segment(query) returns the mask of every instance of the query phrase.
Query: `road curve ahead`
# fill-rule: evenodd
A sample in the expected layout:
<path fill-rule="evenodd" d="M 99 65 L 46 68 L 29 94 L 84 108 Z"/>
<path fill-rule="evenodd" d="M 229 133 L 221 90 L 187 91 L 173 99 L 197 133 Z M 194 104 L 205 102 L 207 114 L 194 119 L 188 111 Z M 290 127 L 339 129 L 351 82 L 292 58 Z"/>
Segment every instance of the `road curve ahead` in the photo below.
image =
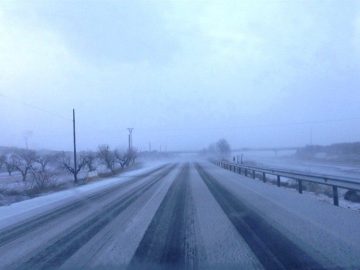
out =
<path fill-rule="evenodd" d="M 0 269 L 360 269 L 360 218 L 358 213 L 345 209 L 339 208 L 289 190 L 279 188 L 223 170 L 208 162 L 195 162 L 169 163 L 140 172 L 98 191 L 68 200 L 33 216 L 0 228 Z"/>

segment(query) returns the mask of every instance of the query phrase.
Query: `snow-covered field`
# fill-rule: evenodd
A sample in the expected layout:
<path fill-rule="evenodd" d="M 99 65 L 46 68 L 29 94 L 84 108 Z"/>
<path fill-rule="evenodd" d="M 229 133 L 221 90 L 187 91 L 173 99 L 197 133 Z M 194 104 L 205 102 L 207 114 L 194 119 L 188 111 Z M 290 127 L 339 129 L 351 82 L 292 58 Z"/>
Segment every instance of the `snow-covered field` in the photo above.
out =
<path fill-rule="evenodd" d="M 294 191 L 263 183 L 225 170 L 205 161 L 195 161 L 191 162 L 175 161 L 161 162 L 105 180 L 6 206 L 0 207 L 0 269 L 12 269 L 83 268 L 147 269 L 154 267 L 185 269 L 290 269 L 326 269 L 331 267 L 345 269 L 360 269 L 360 229 L 360 216 L 358 212 L 333 206 L 305 193 L 301 195 Z"/>
<path fill-rule="evenodd" d="M 280 152 L 277 154 L 271 151 L 254 151 L 252 152 L 242 152 L 244 153 L 237 152 L 233 153 L 234 156 L 243 154 L 243 158 L 245 162 L 253 162 L 260 166 L 265 166 L 273 168 L 291 170 L 302 171 L 312 173 L 324 174 L 329 175 L 349 177 L 358 179 L 360 182 L 360 164 L 323 161 L 307 160 L 296 158 L 294 156 L 294 151 L 288 151 Z"/>
<path fill-rule="evenodd" d="M 271 151 L 255 151 L 251 152 L 247 152 L 243 153 L 243 159 L 245 163 L 250 163 L 255 166 L 301 172 L 335 176 L 341 179 L 342 177 L 347 178 L 351 178 L 352 181 L 360 181 L 360 164 L 349 163 L 331 162 L 299 159 L 294 157 L 294 151 L 286 151 L 276 154 Z M 315 198 L 321 201 L 333 204 L 332 193 L 329 187 L 318 185 L 312 185 L 309 191 L 304 191 L 307 195 Z M 344 199 L 344 196 L 347 191 L 346 189 L 339 189 L 339 198 L 340 206 L 342 207 L 360 211 L 360 203 L 348 201 Z M 281 181 L 283 183 L 287 182 L 292 188 L 287 190 L 291 192 L 296 192 L 297 184 L 293 180 L 283 177 Z M 267 179 L 272 180 L 272 184 L 276 183 L 276 177 L 268 174 Z M 241 155 L 241 153 L 234 152 L 233 155 Z"/>

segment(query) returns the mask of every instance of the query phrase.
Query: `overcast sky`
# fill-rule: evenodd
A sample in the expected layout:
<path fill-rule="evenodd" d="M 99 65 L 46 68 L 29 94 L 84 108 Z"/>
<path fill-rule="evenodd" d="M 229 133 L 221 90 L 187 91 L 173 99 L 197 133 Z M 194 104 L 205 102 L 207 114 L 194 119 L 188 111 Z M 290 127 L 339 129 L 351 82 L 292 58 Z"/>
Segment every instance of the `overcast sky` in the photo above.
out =
<path fill-rule="evenodd" d="M 253 1 L 79 1 L 64 1 L 0 0 L 0 145 L 24 146 L 24 136 L 28 136 L 30 147 L 60 149 L 71 149 L 71 111 L 73 107 L 77 110 L 79 148 L 90 149 L 104 143 L 114 146 L 126 146 L 127 127 L 134 127 L 134 145 L 141 149 L 147 148 L 150 141 L 153 148 L 166 147 L 170 150 L 199 149 L 222 137 L 226 138 L 233 147 L 296 146 L 312 143 L 323 144 L 338 142 L 360 141 L 360 1 Z"/>

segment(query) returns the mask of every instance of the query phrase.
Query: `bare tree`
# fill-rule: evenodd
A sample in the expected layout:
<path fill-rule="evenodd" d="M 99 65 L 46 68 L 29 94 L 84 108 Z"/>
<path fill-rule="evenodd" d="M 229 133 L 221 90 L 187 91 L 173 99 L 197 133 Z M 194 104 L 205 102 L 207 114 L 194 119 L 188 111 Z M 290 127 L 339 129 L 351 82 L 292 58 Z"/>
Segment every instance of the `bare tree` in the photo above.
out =
<path fill-rule="evenodd" d="M 122 168 L 123 168 L 128 165 L 128 161 L 129 162 L 127 153 L 124 151 L 118 150 L 118 149 L 114 151 L 114 154 L 115 160 L 121 167 Z"/>
<path fill-rule="evenodd" d="M 115 166 L 116 157 L 114 152 L 112 151 L 108 145 L 102 145 L 98 147 L 98 150 L 97 155 L 100 161 L 112 172 L 114 172 Z"/>
<path fill-rule="evenodd" d="M 221 139 L 216 142 L 217 143 L 210 144 L 208 148 L 203 151 L 203 154 L 209 155 L 214 158 L 220 158 L 224 159 L 228 158 L 231 153 L 231 149 L 229 144 L 225 139 Z"/>
<path fill-rule="evenodd" d="M 131 148 L 127 153 L 128 158 L 129 162 L 129 166 L 131 164 L 134 164 L 138 155 L 138 153 L 137 149 L 133 148 Z"/>
<path fill-rule="evenodd" d="M 137 152 L 134 148 L 132 149 L 127 151 L 115 150 L 114 153 L 116 162 L 120 164 L 121 168 L 127 167 L 135 162 L 137 156 Z"/>
<path fill-rule="evenodd" d="M 61 161 L 62 167 L 74 176 L 74 183 L 77 183 L 78 179 L 78 177 L 77 177 L 79 173 L 83 168 L 85 166 L 85 162 L 83 158 L 80 156 L 78 157 L 78 161 L 77 168 L 74 168 L 73 164 L 74 164 L 72 157 L 72 155 L 70 155 L 64 152 L 63 154 L 58 157 L 62 160 Z"/>
<path fill-rule="evenodd" d="M 216 144 L 216 150 L 220 156 L 224 158 L 229 156 L 231 152 L 231 149 L 229 143 L 224 139 L 220 139 Z"/>
<path fill-rule="evenodd" d="M 41 171 L 44 172 L 45 172 L 48 165 L 52 162 L 56 161 L 57 158 L 56 155 L 52 154 L 45 154 L 41 155 L 37 155 L 35 159 L 35 162 L 40 165 Z"/>
<path fill-rule="evenodd" d="M 16 169 L 13 163 L 13 160 L 10 158 L 6 158 L 5 163 L 4 161 L 6 171 L 7 171 L 9 176 L 13 175 L 12 174 L 12 171 L 13 173 Z"/>
<path fill-rule="evenodd" d="M 97 156 L 95 155 L 97 154 L 91 151 L 85 151 L 81 153 L 80 154 L 85 163 L 86 168 L 87 167 L 89 171 L 93 171 L 96 170 L 96 164 L 95 164 Z"/>
<path fill-rule="evenodd" d="M 35 151 L 29 150 L 17 150 L 16 153 L 12 154 L 10 158 L 12 165 L 15 169 L 16 170 L 20 172 L 22 176 L 22 181 L 26 181 L 29 170 L 31 169 L 36 159 L 36 155 Z"/>

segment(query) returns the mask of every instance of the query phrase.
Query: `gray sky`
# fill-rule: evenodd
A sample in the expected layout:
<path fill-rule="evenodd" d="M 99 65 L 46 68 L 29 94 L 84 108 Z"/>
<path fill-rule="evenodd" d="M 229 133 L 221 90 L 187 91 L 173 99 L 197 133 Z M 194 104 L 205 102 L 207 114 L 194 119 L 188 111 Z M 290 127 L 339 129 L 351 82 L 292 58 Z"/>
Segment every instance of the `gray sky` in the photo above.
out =
<path fill-rule="evenodd" d="M 295 146 L 309 144 L 312 130 L 313 142 L 319 144 L 360 140 L 360 1 L 354 1 L 170 1 L 64 1 L 0 0 L 0 145 L 13 145 L 24 146 L 24 134 L 30 134 L 29 143 L 32 148 L 71 149 L 71 111 L 74 106 L 77 111 L 79 148 L 95 148 L 98 144 L 107 143 L 113 146 L 126 146 L 127 127 L 134 127 L 134 144 L 141 149 L 147 148 L 150 140 L 154 149 L 166 145 L 169 150 L 202 148 L 221 137 L 227 138 L 232 146 Z"/>

